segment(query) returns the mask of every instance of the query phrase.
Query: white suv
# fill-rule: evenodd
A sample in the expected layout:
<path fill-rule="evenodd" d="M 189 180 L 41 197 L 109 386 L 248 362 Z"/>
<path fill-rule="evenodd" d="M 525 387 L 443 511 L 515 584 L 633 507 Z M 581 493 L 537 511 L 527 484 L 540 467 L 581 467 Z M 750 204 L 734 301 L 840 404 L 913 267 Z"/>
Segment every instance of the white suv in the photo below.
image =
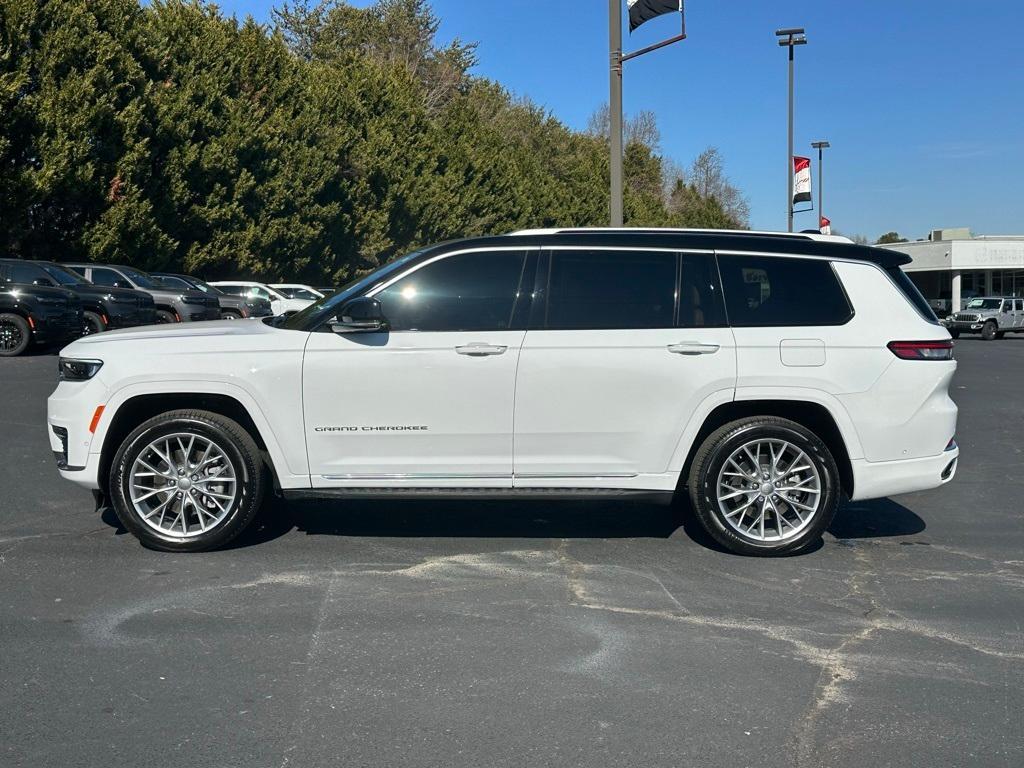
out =
<path fill-rule="evenodd" d="M 209 283 L 228 295 L 239 296 L 250 299 L 257 298 L 269 301 L 274 315 L 283 315 L 292 314 L 301 310 L 313 303 L 314 299 L 302 297 L 291 297 L 265 284 L 251 281 L 214 281 Z"/>
<path fill-rule="evenodd" d="M 665 230 L 548 230 L 452 242 L 410 253 L 289 318 L 123 330 L 77 340 L 61 352 L 61 381 L 47 404 L 50 439 L 63 477 L 108 496 L 123 524 L 150 547 L 194 552 L 225 544 L 252 521 L 268 486 L 287 497 L 439 496 L 670 498 L 685 487 L 698 518 L 717 541 L 737 553 L 762 554 L 796 551 L 816 541 L 829 524 L 842 494 L 856 500 L 934 488 L 951 479 L 957 465 L 956 407 L 947 394 L 955 368 L 950 337 L 900 268 L 906 255 L 821 236 Z"/>

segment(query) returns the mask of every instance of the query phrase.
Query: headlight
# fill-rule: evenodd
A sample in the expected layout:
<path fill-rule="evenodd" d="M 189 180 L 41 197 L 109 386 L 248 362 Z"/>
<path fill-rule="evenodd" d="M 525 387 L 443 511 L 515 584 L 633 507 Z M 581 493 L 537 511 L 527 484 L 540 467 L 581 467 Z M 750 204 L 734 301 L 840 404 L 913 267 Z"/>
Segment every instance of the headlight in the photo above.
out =
<path fill-rule="evenodd" d="M 69 381 L 84 381 L 93 378 L 103 365 L 102 360 L 86 360 L 60 357 L 58 364 L 58 374 L 60 380 Z"/>

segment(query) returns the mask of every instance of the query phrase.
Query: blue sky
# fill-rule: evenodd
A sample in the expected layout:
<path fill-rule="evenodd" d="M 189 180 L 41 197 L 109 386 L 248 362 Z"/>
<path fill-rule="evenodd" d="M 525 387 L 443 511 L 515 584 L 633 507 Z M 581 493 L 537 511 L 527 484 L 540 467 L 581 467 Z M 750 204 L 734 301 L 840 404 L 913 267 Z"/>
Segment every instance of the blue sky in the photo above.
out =
<path fill-rule="evenodd" d="M 785 227 L 786 83 L 785 51 L 775 44 L 776 27 L 804 26 L 810 43 L 796 51 L 796 152 L 811 154 L 810 141 L 826 137 L 832 144 L 825 157 L 825 210 L 836 229 L 873 238 L 893 228 L 908 237 L 924 237 L 931 228 L 966 226 L 981 234 L 1024 234 L 1024 6 L 1016 0 L 889 0 L 737 0 L 730 2 L 687 0 L 688 40 L 625 64 L 625 108 L 627 113 L 649 108 L 658 116 L 664 153 L 685 165 L 709 144 L 720 148 L 729 176 L 750 198 L 754 228 L 777 229 Z M 477 71 L 540 104 L 573 127 L 585 127 L 588 116 L 607 99 L 607 2 L 598 0 L 432 0 L 442 20 L 441 39 L 459 38 L 479 42 Z M 677 32 L 678 18 L 667 14 L 626 36 L 625 47 L 632 50 Z M 267 21 L 272 1 L 224 0 L 223 11 Z M 815 225 L 815 213 L 796 216 L 797 229 Z"/>

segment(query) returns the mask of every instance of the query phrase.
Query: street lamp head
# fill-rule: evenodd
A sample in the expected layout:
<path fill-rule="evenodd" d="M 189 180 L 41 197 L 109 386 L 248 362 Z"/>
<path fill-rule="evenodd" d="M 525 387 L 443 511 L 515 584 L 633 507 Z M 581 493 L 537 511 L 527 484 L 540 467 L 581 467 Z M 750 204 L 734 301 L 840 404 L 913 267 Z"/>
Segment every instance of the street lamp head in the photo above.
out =
<path fill-rule="evenodd" d="M 775 34 L 780 37 L 787 36 L 800 35 L 805 32 L 805 28 L 783 28 L 776 30 Z"/>
<path fill-rule="evenodd" d="M 822 141 L 816 141 L 811 143 L 812 148 L 821 149 L 830 147 L 830 143 L 824 140 Z"/>
<path fill-rule="evenodd" d="M 779 39 L 778 44 L 782 47 L 790 47 L 807 44 L 807 40 L 805 36 L 801 35 L 796 36 L 790 36 Z"/>

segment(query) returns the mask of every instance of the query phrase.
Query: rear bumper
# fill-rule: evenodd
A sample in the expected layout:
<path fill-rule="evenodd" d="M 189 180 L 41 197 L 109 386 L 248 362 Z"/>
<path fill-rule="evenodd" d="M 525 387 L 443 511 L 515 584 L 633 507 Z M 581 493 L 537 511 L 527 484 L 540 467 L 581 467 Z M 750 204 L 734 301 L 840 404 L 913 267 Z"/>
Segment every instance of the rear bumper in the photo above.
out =
<path fill-rule="evenodd" d="M 954 443 L 951 448 L 936 456 L 914 459 L 880 462 L 871 462 L 861 459 L 852 461 L 854 492 L 850 500 L 857 501 L 933 489 L 952 480 L 957 470 L 959 449 Z"/>

